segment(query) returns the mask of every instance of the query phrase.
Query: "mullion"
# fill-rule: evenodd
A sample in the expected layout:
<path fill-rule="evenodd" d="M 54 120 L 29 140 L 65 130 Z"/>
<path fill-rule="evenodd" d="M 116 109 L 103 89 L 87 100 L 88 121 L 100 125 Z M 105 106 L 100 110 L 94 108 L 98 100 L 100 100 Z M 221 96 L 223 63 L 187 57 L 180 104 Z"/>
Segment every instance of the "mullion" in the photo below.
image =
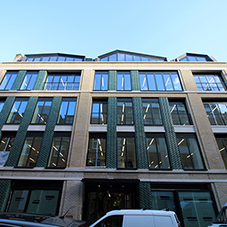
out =
<path fill-rule="evenodd" d="M 181 126 L 182 124 L 179 111 L 178 107 L 178 103 L 176 103 L 176 107 L 178 119 L 180 123 Z"/>
<path fill-rule="evenodd" d="M 154 78 L 156 89 L 157 92 L 158 88 L 156 78 L 156 73 L 154 73 Z"/>
<path fill-rule="evenodd" d="M 29 166 L 28 165 L 28 163 L 31 153 L 31 152 L 34 142 L 35 137 L 33 137 L 33 138 L 30 149 L 28 157 L 26 163 L 25 167 Z"/>
<path fill-rule="evenodd" d="M 66 124 L 66 119 L 68 115 L 68 111 L 70 103 L 70 101 L 67 101 L 67 106 L 66 115 L 64 120 L 64 124 Z"/>
<path fill-rule="evenodd" d="M 42 116 L 43 112 L 43 111 L 46 101 L 43 101 L 43 103 L 40 113 L 40 115 L 38 123 L 42 122 L 41 121 L 41 117 L 44 117 Z M 37 104 L 38 104 L 38 103 L 37 102 Z"/>
<path fill-rule="evenodd" d="M 185 138 L 188 149 L 190 157 L 191 163 L 194 170 L 194 163 L 192 158 L 191 157 L 191 152 L 188 142 L 188 138 Z"/>
<path fill-rule="evenodd" d="M 170 73 L 170 79 L 172 83 L 172 87 L 175 92 L 175 88 L 172 77 L 172 73 Z"/>
<path fill-rule="evenodd" d="M 58 164 L 61 150 L 62 141 L 62 137 L 60 137 L 61 139 L 60 138 L 60 143 L 59 147 L 57 160 L 56 163 L 56 167 L 58 167 Z"/>
<path fill-rule="evenodd" d="M 16 112 L 15 111 L 13 122 L 11 123 L 14 123 L 16 116 L 19 115 L 19 110 L 21 106 L 23 101 L 21 100 Z"/>

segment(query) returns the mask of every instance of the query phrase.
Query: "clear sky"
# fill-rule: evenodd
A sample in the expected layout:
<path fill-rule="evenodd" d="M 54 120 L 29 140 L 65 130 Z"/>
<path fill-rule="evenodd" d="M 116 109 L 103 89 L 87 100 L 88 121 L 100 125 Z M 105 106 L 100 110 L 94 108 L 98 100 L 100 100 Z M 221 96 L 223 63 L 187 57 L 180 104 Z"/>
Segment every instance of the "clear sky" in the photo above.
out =
<path fill-rule="evenodd" d="M 87 57 L 95 58 L 100 55 L 117 49 L 154 55 L 166 57 L 171 60 L 187 52 L 206 54 L 213 56 L 218 61 L 227 61 L 227 0 L 0 0 L 0 62 L 5 62 L 12 61 L 17 53 L 25 54 L 48 53 L 63 53 L 84 55 Z"/>

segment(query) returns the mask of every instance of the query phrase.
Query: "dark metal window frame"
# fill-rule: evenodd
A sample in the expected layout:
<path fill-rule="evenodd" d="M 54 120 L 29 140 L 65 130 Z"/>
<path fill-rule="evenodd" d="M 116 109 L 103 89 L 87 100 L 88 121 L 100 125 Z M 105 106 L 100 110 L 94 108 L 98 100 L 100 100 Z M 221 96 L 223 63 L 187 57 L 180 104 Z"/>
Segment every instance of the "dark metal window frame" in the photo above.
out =
<path fill-rule="evenodd" d="M 154 119 L 153 109 L 151 108 L 152 122 L 154 123 L 150 124 L 146 124 L 144 121 L 144 125 L 146 126 L 153 125 L 157 125 L 157 126 L 161 125 L 159 126 L 163 125 L 163 121 L 161 111 L 160 103 L 159 103 L 159 99 L 157 98 L 142 98 L 142 104 L 145 103 L 149 103 L 150 105 L 151 106 L 152 106 L 152 103 L 158 103 L 159 105 L 160 115 L 160 116 L 162 123 L 160 124 L 155 124 Z M 143 117 L 145 113 L 143 111 Z M 143 105 L 142 108 L 143 110 Z"/>
<path fill-rule="evenodd" d="M 69 97 L 63 97 L 61 103 L 61 104 L 58 115 L 59 116 L 61 112 L 62 102 L 68 102 L 67 106 L 66 115 L 64 121 L 64 123 L 58 123 L 58 122 L 57 120 L 57 125 L 72 125 L 73 123 L 74 122 L 70 123 L 66 123 L 66 120 L 68 116 L 69 104 L 71 102 L 75 102 L 75 108 L 76 110 L 76 106 L 77 98 Z M 75 117 L 75 109 L 74 111 L 74 115 Z M 74 119 L 74 117 L 72 118 Z"/>
<path fill-rule="evenodd" d="M 146 144 L 148 148 L 147 140 L 149 138 L 154 138 L 155 140 L 156 151 L 158 162 L 158 164 L 159 168 L 150 168 L 149 165 L 148 166 L 149 170 L 172 170 L 170 157 L 169 150 L 167 145 L 166 138 L 165 134 L 161 133 L 146 133 Z M 160 161 L 158 152 L 158 148 L 156 140 L 158 138 L 164 138 L 165 140 L 166 147 L 168 156 L 169 164 L 170 168 L 160 168 Z M 148 164 L 149 164 L 150 159 L 149 161 L 148 149 L 147 150 L 147 154 Z"/>
<path fill-rule="evenodd" d="M 68 166 L 66 164 L 65 167 L 60 167 L 58 166 L 58 162 L 60 157 L 60 153 L 62 148 L 62 141 L 63 137 L 68 137 L 69 139 L 69 148 L 67 152 L 67 160 L 66 158 L 65 163 L 67 163 L 67 161 L 69 154 L 70 147 L 71 137 L 71 133 L 63 132 L 65 133 L 54 133 L 53 140 L 52 138 L 51 148 L 50 150 L 48 162 L 46 167 L 44 168 L 49 169 L 64 169 Z M 56 166 L 47 166 L 50 164 L 48 164 L 51 158 L 52 158 L 51 153 L 51 152 L 53 145 L 54 139 L 58 137 L 61 138 L 59 149 L 58 151 L 57 164 Z"/>
<path fill-rule="evenodd" d="M 57 90 L 60 91 L 64 91 L 68 90 L 68 89 L 64 89 L 67 88 L 68 81 L 68 77 L 70 76 L 74 76 L 74 78 L 73 82 L 69 82 L 72 83 L 73 87 L 79 88 L 77 89 L 69 89 L 70 90 L 69 91 L 73 90 L 72 91 L 80 90 L 79 89 L 81 77 L 80 73 L 68 73 L 64 74 L 48 74 L 48 75 L 45 82 L 44 81 L 43 90 L 53 91 Z M 62 82 L 60 81 L 62 76 L 67 76 L 66 84 L 65 86 L 63 90 L 60 90 L 59 87 Z M 57 76 L 60 76 L 60 78 L 59 82 L 53 82 L 55 77 Z M 49 76 L 53 76 L 53 78 L 51 82 L 48 82 L 48 80 Z M 51 89 L 53 86 L 53 84 L 56 84 L 56 89 Z M 79 77 L 79 84 L 77 81 L 76 83 L 76 78 Z M 47 85 L 50 85 L 50 89 L 46 89 Z"/>
<path fill-rule="evenodd" d="M 42 55 L 38 56 L 40 55 L 34 56 L 27 56 L 26 62 L 77 62 L 84 61 L 85 57 L 81 56 L 76 57 L 76 56 L 65 55 L 61 55 L 55 54 L 57 55 Z M 72 61 L 67 61 L 67 58 L 71 58 L 74 60 Z M 57 60 L 53 61 L 50 59 L 54 57 L 56 57 L 56 59 Z M 60 58 L 64 58 L 64 60 L 59 60 Z M 45 60 L 43 59 L 48 58 L 48 60 Z M 39 59 L 39 61 L 36 61 L 36 59 Z"/>
<path fill-rule="evenodd" d="M 222 141 L 221 142 L 223 146 L 223 148 L 220 150 L 219 151 L 220 153 L 222 150 L 224 147 L 225 149 L 224 148 L 225 152 L 225 153 L 227 157 L 227 147 L 224 142 L 224 138 L 227 142 L 227 135 L 223 134 L 220 135 L 216 134 L 215 137 L 217 142 L 218 139 Z M 225 165 L 227 170 L 227 162 L 224 160 L 223 161 Z M 217 147 L 220 149 L 219 146 Z"/>
<path fill-rule="evenodd" d="M 119 74 L 123 74 L 123 90 L 119 90 L 117 89 L 117 91 L 132 91 L 132 85 L 131 72 L 129 71 L 117 71 L 117 86 L 118 88 L 118 76 Z M 129 74 L 130 76 L 130 89 L 126 90 L 125 87 L 125 74 Z"/>
<path fill-rule="evenodd" d="M 107 142 L 107 137 L 106 133 L 90 133 L 89 136 L 88 144 L 88 148 L 86 162 L 86 166 L 89 167 L 91 166 L 89 165 L 88 164 L 88 156 L 90 148 L 90 140 L 93 139 L 105 139 L 106 141 L 106 145 L 104 154 L 105 152 L 106 154 Z M 97 164 L 98 158 L 96 154 L 96 164 L 96 165 L 90 167 L 103 167 L 105 166 L 98 166 Z M 96 152 L 97 154 L 98 148 L 98 144 L 97 142 L 96 148 Z M 106 159 L 105 161 L 105 165 L 106 167 Z"/>
<path fill-rule="evenodd" d="M 116 144 L 117 160 L 117 170 L 134 170 L 138 169 L 137 151 L 136 148 L 136 141 L 135 134 L 133 133 L 117 133 L 117 141 L 119 137 L 120 138 L 126 138 L 125 146 L 126 156 L 126 160 L 128 160 L 128 156 L 127 143 L 127 139 L 130 138 L 134 138 L 135 148 L 135 157 L 136 167 L 130 168 L 129 167 L 121 168 L 118 167 L 118 143 L 116 140 Z"/>
<path fill-rule="evenodd" d="M 100 81 L 100 88 L 99 89 L 95 89 L 95 87 L 92 89 L 95 91 L 107 91 L 109 88 L 109 72 L 107 71 L 97 71 L 95 72 L 94 81 L 94 87 L 95 85 L 95 81 L 97 81 L 96 74 L 101 74 Z M 101 89 L 102 87 L 102 82 L 103 74 L 107 74 L 108 76 L 108 78 L 107 81 L 108 79 L 107 84 L 107 89 Z"/>
<path fill-rule="evenodd" d="M 179 75 L 177 71 L 139 71 L 139 79 L 140 77 L 140 73 L 143 74 L 145 74 L 146 78 L 147 86 L 148 89 L 146 90 L 142 90 L 141 87 L 141 82 L 140 85 L 140 90 L 143 91 L 162 91 L 164 90 L 159 90 L 157 89 L 158 87 L 157 85 L 156 74 L 161 74 L 162 76 L 163 86 L 164 84 L 165 90 L 163 91 L 169 91 L 167 92 L 176 91 L 183 91 L 183 90 L 180 78 L 179 79 Z M 169 74 L 170 76 L 171 81 L 173 89 L 174 90 L 167 90 L 166 87 L 164 78 L 163 74 Z M 155 90 L 150 89 L 149 87 L 148 78 L 148 74 L 154 74 L 154 80 L 156 89 Z M 173 81 L 172 77 L 172 73 L 177 74 L 181 89 L 182 90 L 175 90 L 174 82 Z"/>
<path fill-rule="evenodd" d="M 185 141 L 186 141 L 187 147 L 189 152 L 188 155 L 191 155 L 191 150 L 189 148 L 188 141 L 187 139 L 192 138 L 194 138 L 197 144 L 199 152 L 203 166 L 203 168 L 201 169 L 196 169 L 195 170 L 193 161 L 191 158 L 191 163 L 193 168 L 190 169 L 184 168 L 183 162 L 181 157 L 180 156 L 181 160 L 182 166 L 185 171 L 206 171 L 207 169 L 205 167 L 204 159 L 202 153 L 201 154 L 201 149 L 197 139 L 196 135 L 192 134 L 187 134 L 183 133 L 181 134 L 177 133 L 176 136 L 177 139 L 182 138 L 182 139 L 186 139 Z M 181 155 L 180 149 L 178 144 L 178 149 Z"/>
<path fill-rule="evenodd" d="M 32 76 L 35 74 L 37 74 L 37 76 L 38 77 L 38 73 L 40 72 L 36 71 L 31 71 L 33 72 L 27 71 L 23 81 L 21 85 L 19 90 L 24 90 L 22 91 L 29 90 L 33 90 L 35 83 L 34 84 L 32 88 L 30 89 L 31 88 L 28 89 L 30 83 L 32 79 Z M 22 85 L 23 85 L 27 74 L 31 74 L 31 76 L 28 83 L 27 84 L 26 88 L 24 89 L 22 89 Z M 36 77 L 36 81 L 37 79 Z"/>
<path fill-rule="evenodd" d="M 135 123 L 134 118 L 133 103 L 132 98 L 118 98 L 117 101 L 117 108 L 118 106 L 118 102 L 124 102 L 124 104 L 127 103 L 131 103 L 132 105 L 132 116 L 133 114 L 132 118 L 133 122 L 134 123 L 130 124 L 125 123 L 126 117 L 127 117 L 126 112 L 125 110 L 124 113 L 124 123 L 123 124 L 117 123 L 117 125 L 134 125 Z M 116 117 L 118 117 L 118 112 L 117 115 Z"/>
<path fill-rule="evenodd" d="M 94 113 L 98 114 L 99 116 L 102 114 L 106 115 L 106 123 L 104 124 L 107 124 L 108 119 L 107 121 L 108 115 L 107 116 L 108 110 L 108 100 L 100 99 L 101 100 L 95 99 L 97 100 L 93 100 L 92 106 L 92 110 L 90 124 L 102 124 L 104 123 L 100 122 L 100 117 L 98 119 L 98 123 L 93 123 L 92 120 L 93 118 L 92 117 Z M 107 112 L 106 113 L 102 111 L 101 113 L 101 110 L 100 105 L 99 107 L 99 111 L 98 113 L 94 112 L 93 111 L 93 105 L 94 103 L 105 104 L 106 104 L 107 110 Z"/>
<path fill-rule="evenodd" d="M 1 86 L 2 83 L 6 77 L 7 74 L 10 74 L 10 78 L 8 79 L 6 84 L 4 88 L 5 89 L 0 89 L 3 90 L 11 90 L 14 83 L 14 82 L 13 80 L 12 86 L 8 89 L 6 89 L 7 86 L 11 79 L 12 75 L 13 74 L 17 74 L 18 76 L 18 71 L 7 71 L 3 78 L 2 78 L 0 86 Z"/>

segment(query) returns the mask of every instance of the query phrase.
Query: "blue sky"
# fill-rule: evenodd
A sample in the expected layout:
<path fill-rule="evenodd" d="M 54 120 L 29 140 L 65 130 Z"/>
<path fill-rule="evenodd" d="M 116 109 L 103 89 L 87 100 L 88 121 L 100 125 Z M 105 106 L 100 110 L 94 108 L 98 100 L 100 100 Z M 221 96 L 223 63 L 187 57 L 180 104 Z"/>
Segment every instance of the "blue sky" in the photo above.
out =
<path fill-rule="evenodd" d="M 83 55 L 94 58 L 100 55 L 111 51 L 117 49 L 166 57 L 171 60 L 187 52 L 208 54 L 214 57 L 218 61 L 227 61 L 227 30 L 226 26 L 227 20 L 227 0 L 133 0 L 19 0 L 0 0 L 0 62 L 5 62 L 12 61 L 17 53 L 27 54 L 60 52 L 61 53 L 76 54 Z"/>

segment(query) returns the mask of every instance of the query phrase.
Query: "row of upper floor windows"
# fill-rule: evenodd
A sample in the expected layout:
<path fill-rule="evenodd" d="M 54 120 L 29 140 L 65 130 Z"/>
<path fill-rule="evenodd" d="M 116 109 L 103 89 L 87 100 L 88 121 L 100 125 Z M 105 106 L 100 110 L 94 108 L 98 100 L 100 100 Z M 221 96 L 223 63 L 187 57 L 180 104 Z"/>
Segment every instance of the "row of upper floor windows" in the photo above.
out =
<path fill-rule="evenodd" d="M 147 148 L 142 152 L 146 152 L 147 156 L 143 156 L 147 159 L 148 167 L 146 168 L 153 170 L 170 170 L 172 165 L 168 145 L 164 134 L 158 133 L 153 134 L 149 133 L 146 133 L 145 143 Z M 205 166 L 198 142 L 194 134 L 176 134 L 176 140 L 178 147 L 178 151 L 180 155 L 181 165 L 184 170 L 205 170 Z M 136 146 L 137 142 L 134 133 L 118 133 L 116 140 L 116 169 L 138 169 L 138 153 L 142 151 L 137 151 Z M 33 132 L 28 132 L 27 134 L 17 162 L 16 167 L 35 167 L 39 158 L 40 152 L 45 152 L 41 149 L 43 137 L 43 133 Z M 42 167 L 59 168 L 65 168 L 67 161 L 70 144 L 70 133 L 55 133 L 52 139 L 51 151 L 50 149 L 47 165 Z M 90 133 L 87 153 L 86 166 L 97 167 L 106 166 L 106 153 L 107 141 L 105 133 Z M 0 167 L 5 165 L 13 147 L 16 135 L 13 133 L 8 133 L 4 132 L 0 142 Z M 224 163 L 227 169 L 227 140 L 226 136 L 217 136 L 216 141 Z M 140 143 L 142 142 L 140 137 Z"/>
<path fill-rule="evenodd" d="M 150 72 L 138 71 L 138 79 L 139 89 L 142 91 L 181 91 L 183 90 L 179 76 L 177 72 L 173 71 L 154 72 Z M 124 91 L 132 91 L 132 77 L 131 72 L 127 71 L 122 72 L 118 71 L 116 74 L 116 79 L 111 79 L 109 73 L 109 72 L 100 71 L 96 71 L 94 77 L 94 84 L 93 91 L 105 91 L 109 90 L 109 80 L 116 80 L 116 87 L 111 90 Z M 46 90 L 79 90 L 81 76 L 80 73 L 70 73 L 66 74 L 62 73 L 58 74 L 59 73 L 51 74 L 51 73 L 46 76 L 45 82 L 40 81 L 38 82 L 43 83 L 39 89 Z M 226 91 L 226 85 L 223 80 L 219 74 L 194 74 L 194 79 L 196 84 L 199 91 Z M 39 77 L 39 72 L 28 72 L 24 76 L 23 81 L 18 85 L 20 90 L 36 90 L 35 85 Z M 1 82 L 0 86 L 0 90 L 12 90 L 16 79 L 18 75 L 18 72 L 8 71 L 5 75 Z"/>

